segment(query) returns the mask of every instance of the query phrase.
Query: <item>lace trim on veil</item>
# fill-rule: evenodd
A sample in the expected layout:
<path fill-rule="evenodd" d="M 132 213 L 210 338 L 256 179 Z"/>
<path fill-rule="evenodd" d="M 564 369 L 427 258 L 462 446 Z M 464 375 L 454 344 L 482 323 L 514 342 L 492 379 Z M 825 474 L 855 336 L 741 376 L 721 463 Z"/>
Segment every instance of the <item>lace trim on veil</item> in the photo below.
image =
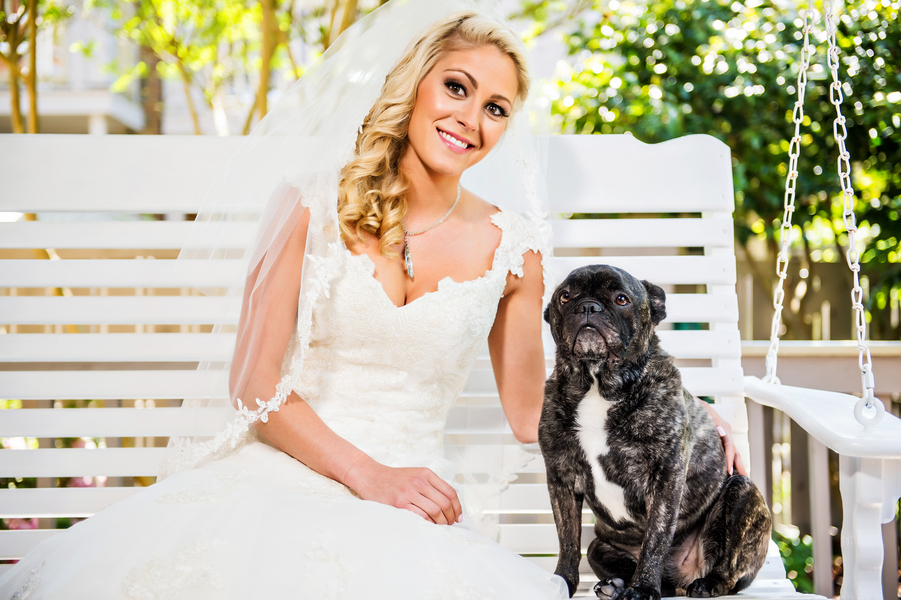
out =
<path fill-rule="evenodd" d="M 329 298 L 329 284 L 336 270 L 335 265 L 339 258 L 339 244 L 330 242 L 326 257 L 310 255 L 309 260 L 313 274 L 310 278 L 305 301 L 300 303 L 302 308 L 298 318 L 298 343 L 290 362 L 289 368 L 276 387 L 276 394 L 266 402 L 256 397 L 256 409 L 252 410 L 240 399 L 236 399 L 237 415 L 211 440 L 194 442 L 189 438 L 170 438 L 170 450 L 167 457 L 161 462 L 158 475 L 160 479 L 179 471 L 196 467 L 207 461 L 225 457 L 238 449 L 251 439 L 250 428 L 257 420 L 267 424 L 270 413 L 277 412 L 295 388 L 300 386 L 305 353 L 308 348 L 311 333 L 313 309 L 320 297 Z"/>

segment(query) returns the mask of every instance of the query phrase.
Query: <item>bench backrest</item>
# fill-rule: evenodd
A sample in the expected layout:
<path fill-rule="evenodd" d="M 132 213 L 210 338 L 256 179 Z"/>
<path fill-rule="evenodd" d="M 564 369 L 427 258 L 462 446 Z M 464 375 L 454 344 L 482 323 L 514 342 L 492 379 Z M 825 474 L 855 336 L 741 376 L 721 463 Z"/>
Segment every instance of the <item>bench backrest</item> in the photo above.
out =
<path fill-rule="evenodd" d="M 220 284 L 231 277 L 228 271 L 173 262 L 191 224 L 184 217 L 197 211 L 211 177 L 240 143 L 240 138 L 109 136 L 2 136 L 0 212 L 14 211 L 38 215 L 36 221 L 0 222 L 0 332 L 0 398 L 21 401 L 22 409 L 0 411 L 0 437 L 10 449 L 0 452 L 0 479 L 37 478 L 37 488 L 0 489 L 0 518 L 44 518 L 39 529 L 0 532 L 0 559 L 17 558 L 53 531 L 53 518 L 86 517 L 153 481 L 168 435 L 183 435 L 175 416 L 182 399 L 199 395 L 210 375 L 194 370 L 197 361 L 228 359 L 228 344 L 209 333 L 209 315 L 228 314 L 237 322 L 239 307 L 199 295 L 188 286 Z M 629 136 L 556 136 L 549 138 L 548 183 L 554 212 L 554 267 L 559 281 L 576 266 L 601 262 L 618 266 L 666 288 L 668 320 L 659 328 L 663 346 L 680 361 L 686 386 L 697 395 L 713 398 L 736 432 L 742 452 L 747 457 L 733 244 L 731 162 L 728 147 L 708 136 L 692 136 L 658 145 L 645 145 Z M 483 463 L 519 474 L 499 502 L 501 542 L 552 570 L 557 542 L 539 456 L 526 464 L 503 419 L 486 351 L 478 362 L 460 403 L 480 410 L 452 410 L 447 433 L 472 440 L 475 460 L 483 453 L 501 460 Z M 552 366 L 553 344 L 546 334 L 547 366 Z M 66 487 L 55 487 L 55 478 L 72 478 Z M 204 426 L 212 433 L 220 424 L 212 419 Z M 97 476 L 106 478 L 105 487 L 94 487 Z"/>

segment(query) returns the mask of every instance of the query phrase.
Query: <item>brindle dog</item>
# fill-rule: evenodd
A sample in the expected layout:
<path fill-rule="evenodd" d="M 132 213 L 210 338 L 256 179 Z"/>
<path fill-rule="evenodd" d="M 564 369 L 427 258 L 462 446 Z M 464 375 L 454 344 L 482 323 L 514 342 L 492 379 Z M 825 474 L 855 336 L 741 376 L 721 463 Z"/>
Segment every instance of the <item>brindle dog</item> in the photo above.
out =
<path fill-rule="evenodd" d="M 739 592 L 750 584 L 765 560 L 772 520 L 762 495 L 746 476 L 727 474 L 723 447 L 714 423 L 702 404 L 683 388 L 679 371 L 660 345 L 653 328 L 665 318 L 665 294 L 661 288 L 612 266 L 595 265 L 573 271 L 555 292 L 545 314 L 557 346 L 555 369 L 546 386 L 538 437 L 547 468 L 548 485 L 561 548 L 556 573 L 566 579 L 571 596 L 579 583 L 581 513 L 584 500 L 596 516 L 595 537 L 588 549 L 588 562 L 600 580 L 594 589 L 600 599 L 654 599 L 678 593 L 700 598 Z"/>

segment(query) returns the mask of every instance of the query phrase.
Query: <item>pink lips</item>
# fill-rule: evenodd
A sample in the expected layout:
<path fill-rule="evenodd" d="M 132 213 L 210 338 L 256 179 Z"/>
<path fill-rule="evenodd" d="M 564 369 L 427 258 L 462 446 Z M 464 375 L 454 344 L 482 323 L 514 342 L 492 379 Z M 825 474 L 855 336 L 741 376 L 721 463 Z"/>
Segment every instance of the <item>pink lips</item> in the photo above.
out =
<path fill-rule="evenodd" d="M 439 138 L 447 147 L 453 151 L 458 154 L 463 154 L 467 152 L 472 150 L 474 146 L 470 144 L 466 148 L 462 148 L 453 143 L 448 140 L 441 134 L 443 133 L 460 141 L 468 144 L 469 143 L 450 133 L 440 129 L 436 129 L 438 132 Z"/>

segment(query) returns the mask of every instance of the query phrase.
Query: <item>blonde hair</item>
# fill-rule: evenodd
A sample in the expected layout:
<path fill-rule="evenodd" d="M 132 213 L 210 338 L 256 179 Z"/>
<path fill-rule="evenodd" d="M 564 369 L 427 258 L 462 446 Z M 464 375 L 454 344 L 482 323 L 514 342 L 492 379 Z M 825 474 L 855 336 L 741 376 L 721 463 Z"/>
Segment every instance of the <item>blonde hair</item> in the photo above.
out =
<path fill-rule="evenodd" d="M 514 112 L 521 107 L 529 88 L 524 45 L 515 34 L 499 22 L 476 13 L 465 12 L 456 14 L 434 24 L 426 34 L 417 41 L 388 75 L 380 96 L 365 119 L 358 135 L 354 157 L 342 170 L 338 193 L 338 217 L 342 236 L 346 240 L 355 236 L 360 240 L 363 231 L 378 237 L 380 253 L 387 256 L 395 254 L 389 247 L 403 241 L 402 219 L 407 211 L 406 195 L 410 184 L 400 169 L 400 160 L 408 145 L 408 123 L 415 104 L 418 86 L 443 55 L 456 50 L 493 45 L 510 57 L 516 66 L 518 87 L 513 108 Z"/>

